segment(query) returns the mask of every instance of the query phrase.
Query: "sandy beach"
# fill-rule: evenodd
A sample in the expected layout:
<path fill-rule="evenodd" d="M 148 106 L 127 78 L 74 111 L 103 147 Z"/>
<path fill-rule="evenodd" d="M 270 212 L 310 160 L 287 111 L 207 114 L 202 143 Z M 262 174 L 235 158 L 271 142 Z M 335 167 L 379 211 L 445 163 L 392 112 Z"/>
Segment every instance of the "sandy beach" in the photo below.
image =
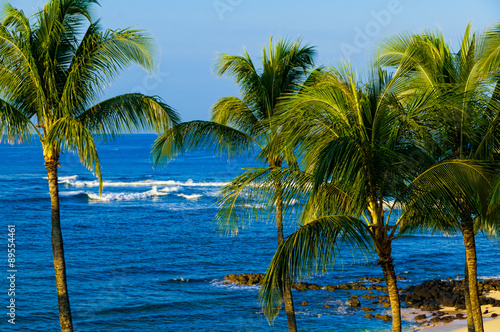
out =
<path fill-rule="evenodd" d="M 437 332 L 467 332 L 467 319 L 457 319 L 449 323 L 440 323 L 423 326 L 414 330 L 414 331 Z M 485 332 L 500 332 L 500 307 L 493 307 L 490 305 L 483 305 L 482 307 L 484 327 Z M 422 314 L 426 315 L 428 319 L 433 317 L 430 312 L 413 309 L 403 309 L 403 316 L 408 320 L 414 321 L 415 316 Z M 452 307 L 445 307 L 438 311 L 446 314 L 442 316 L 456 316 L 456 314 L 461 314 L 466 315 L 466 310 L 457 310 Z M 496 291 L 492 292 L 486 293 L 483 295 L 496 299 L 500 299 L 500 292 Z M 497 314 L 499 317 L 491 318 L 491 314 Z"/>

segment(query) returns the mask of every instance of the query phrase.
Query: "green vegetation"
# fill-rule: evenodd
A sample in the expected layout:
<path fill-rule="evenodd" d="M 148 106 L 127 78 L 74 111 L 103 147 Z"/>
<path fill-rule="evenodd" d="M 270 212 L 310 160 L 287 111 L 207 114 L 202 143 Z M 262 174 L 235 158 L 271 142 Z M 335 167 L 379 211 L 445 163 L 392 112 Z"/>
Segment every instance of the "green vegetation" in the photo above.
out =
<path fill-rule="evenodd" d="M 73 331 L 61 228 L 57 166 L 62 151 L 71 151 L 79 155 L 81 163 L 98 177 L 100 194 L 103 184 L 95 140 L 106 141 L 122 134 L 150 128 L 161 134 L 153 145 L 152 155 L 155 165 L 167 162 L 179 154 L 200 148 L 230 157 L 245 152 L 257 150 L 257 159 L 269 167 L 248 169 L 221 189 L 216 220 L 221 233 L 237 234 L 240 226 L 257 218 L 276 220 L 278 247 L 265 276 L 260 295 L 271 323 L 284 300 L 289 331 L 297 331 L 291 287 L 291 282 L 317 272 L 326 272 L 334 263 L 340 246 L 348 246 L 355 252 L 375 251 L 384 274 L 392 312 L 392 331 L 401 331 L 401 308 L 392 254 L 392 241 L 409 233 L 424 231 L 460 232 L 465 244 L 465 293 L 469 331 L 483 332 L 483 326 L 478 287 L 475 236 L 481 231 L 497 238 L 499 229 L 500 197 L 499 157 L 500 145 L 500 24 L 481 35 L 476 35 L 467 27 L 459 51 L 453 52 L 441 33 L 401 34 L 386 40 L 379 48 L 377 61 L 365 78 L 360 78 L 348 63 L 319 69 L 314 67 L 315 47 L 301 45 L 301 41 L 271 40 L 268 49 L 263 48 L 261 69 L 256 67 L 246 50 L 240 57 L 221 53 L 216 64 L 218 76 L 228 76 L 240 87 L 241 97 L 223 97 L 212 106 L 212 120 L 181 123 L 177 113 L 159 98 L 132 93 L 100 101 L 104 90 L 125 69 L 135 63 L 151 74 L 155 49 L 152 39 L 143 31 L 130 29 L 104 30 L 91 14 L 91 7 L 100 3 L 96 0 L 49 0 L 45 7 L 30 19 L 20 10 L 5 4 L 0 26 L 0 132 L 13 141 L 26 142 L 34 138 L 41 141 L 51 199 L 52 246 L 62 332 Z M 292 212 L 299 217 L 300 228 L 285 239 L 282 223 Z M 257 205 L 251 210 L 244 208 L 249 200 Z"/>
<path fill-rule="evenodd" d="M 98 101 L 104 89 L 112 82 L 122 70 L 133 64 L 138 64 L 148 71 L 154 69 L 152 39 L 140 30 L 102 30 L 98 20 L 91 19 L 90 8 L 99 2 L 95 0 L 51 0 L 30 20 L 24 13 L 9 4 L 5 5 L 0 27 L 0 110 L 1 132 L 13 140 L 24 142 L 34 137 L 39 139 L 42 145 L 50 192 L 52 217 L 52 247 L 59 305 L 59 314 L 62 332 L 73 331 L 67 282 L 61 226 L 57 169 L 61 151 L 68 150 L 77 153 L 82 163 L 98 176 L 102 192 L 102 180 L 99 160 L 94 139 L 106 140 L 124 132 L 132 132 L 147 128 L 161 132 L 180 121 L 177 113 L 158 98 L 135 94 L 120 95 L 106 100 Z"/>
<path fill-rule="evenodd" d="M 406 233 L 424 230 L 461 231 L 466 249 L 466 296 L 469 330 L 482 331 L 482 319 L 478 298 L 474 236 L 481 230 L 497 235 L 498 198 L 497 187 L 499 135 L 498 129 L 499 99 L 498 77 L 500 44 L 498 27 L 477 38 L 468 27 L 460 50 L 453 54 L 440 34 L 408 35 L 397 36 L 382 45 L 379 58 L 367 82 L 363 84 L 347 64 L 312 73 L 303 85 L 281 96 L 276 106 L 277 113 L 272 119 L 282 153 L 294 152 L 294 165 L 268 162 L 269 168 L 249 169 L 221 190 L 219 220 L 233 220 L 227 225 L 235 225 L 246 217 L 244 206 L 248 200 L 256 202 L 257 216 L 263 212 L 280 216 L 292 209 L 297 200 L 303 203 L 300 213 L 300 228 L 281 243 L 268 269 L 261 291 L 264 307 L 272 321 L 285 297 L 289 277 L 299 279 L 305 275 L 328 269 L 336 258 L 338 245 L 349 245 L 353 250 L 373 248 L 378 256 L 387 284 L 392 313 L 393 331 L 401 331 L 400 303 L 392 256 L 392 241 Z M 239 114 L 240 108 L 226 109 L 229 114 Z M 382 69 L 394 69 L 392 76 Z M 283 202 L 283 206 L 269 204 L 277 201 Z M 171 135 L 170 146 L 177 139 Z"/>
<path fill-rule="evenodd" d="M 498 129 L 499 113 L 499 88 L 498 77 L 490 74 L 497 72 L 500 67 L 498 29 L 494 29 L 480 37 L 472 34 L 468 25 L 458 52 L 453 52 L 445 42 L 442 34 L 429 32 L 422 35 L 397 35 L 382 45 L 380 60 L 382 64 L 396 69 L 406 90 L 421 94 L 431 90 L 434 98 L 439 101 L 437 106 L 429 108 L 423 113 L 420 122 L 425 121 L 429 134 L 421 141 L 427 154 L 435 163 L 411 183 L 414 193 L 407 208 L 404 226 L 405 231 L 424 230 L 458 231 L 462 233 L 466 250 L 465 277 L 467 288 L 466 296 L 468 327 L 483 332 L 482 315 L 479 300 L 476 251 L 474 238 L 478 231 L 495 232 L 497 216 L 494 200 L 490 204 L 493 184 L 498 170 L 499 133 Z"/>

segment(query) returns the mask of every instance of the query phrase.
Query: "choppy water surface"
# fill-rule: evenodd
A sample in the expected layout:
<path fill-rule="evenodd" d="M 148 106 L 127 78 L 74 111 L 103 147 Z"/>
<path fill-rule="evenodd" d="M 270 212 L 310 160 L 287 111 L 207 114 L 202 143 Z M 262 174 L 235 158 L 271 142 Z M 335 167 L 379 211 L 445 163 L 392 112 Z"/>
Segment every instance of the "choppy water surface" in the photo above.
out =
<path fill-rule="evenodd" d="M 245 168 L 255 164 L 252 158 L 244 157 L 231 161 L 200 152 L 178 157 L 164 169 L 153 170 L 149 157 L 149 149 L 154 139 L 153 135 L 136 135 L 99 147 L 104 179 L 104 193 L 99 197 L 96 178 L 82 167 L 75 156 L 66 153 L 61 157 L 60 182 L 62 217 L 71 304 L 76 331 L 285 331 L 287 319 L 281 314 L 270 327 L 258 302 L 258 288 L 223 284 L 224 275 L 233 273 L 264 272 L 276 246 L 275 226 L 271 223 L 259 222 L 243 229 L 237 237 L 224 237 L 216 232 L 213 222 L 218 188 Z M 59 327 L 50 238 L 50 202 L 40 146 L 0 144 L 0 176 L 1 248 L 3 281 L 7 276 L 7 225 L 16 225 L 17 262 L 16 287 L 16 325 L 7 324 L 7 308 L 1 316 L 1 331 L 56 331 Z M 463 250 L 460 236 L 411 236 L 394 242 L 394 254 L 397 273 L 407 279 L 400 282 L 400 287 L 433 278 L 445 278 L 463 273 Z M 390 328 L 390 324 L 363 318 L 364 313 L 346 306 L 347 292 L 319 290 L 294 292 L 299 329 L 303 331 L 384 331 Z M 344 261 L 338 263 L 329 274 L 309 280 L 321 284 L 335 284 L 357 281 L 361 278 L 383 276 L 374 257 L 359 257 L 355 260 L 347 250 Z M 500 277 L 498 259 L 500 251 L 497 244 L 482 237 L 478 240 L 479 274 L 483 277 Z M 9 304 L 8 284 L 5 280 L 0 299 L 4 308 Z M 298 227 L 293 220 L 288 220 L 286 229 L 287 235 Z M 380 308 L 374 313 L 388 313 L 388 309 Z M 303 300 L 308 300 L 308 306 L 299 305 Z"/>

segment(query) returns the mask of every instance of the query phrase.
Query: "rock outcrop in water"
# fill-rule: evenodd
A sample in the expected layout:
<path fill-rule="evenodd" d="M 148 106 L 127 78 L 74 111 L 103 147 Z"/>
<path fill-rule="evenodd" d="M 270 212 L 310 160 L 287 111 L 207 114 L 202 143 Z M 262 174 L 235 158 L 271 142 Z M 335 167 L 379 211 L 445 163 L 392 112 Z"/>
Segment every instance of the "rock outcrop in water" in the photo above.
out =
<path fill-rule="evenodd" d="M 446 307 L 454 307 L 458 309 L 465 309 L 465 302 L 464 295 L 463 280 L 426 280 L 421 285 L 409 286 L 404 289 L 404 296 L 401 297 L 405 302 L 407 306 L 427 311 L 437 311 L 441 306 Z M 479 291 L 481 292 L 480 301 L 480 305 L 485 305 L 500 306 L 500 301 L 484 296 L 484 292 L 495 291 L 500 291 L 500 280 L 489 279 L 479 283 Z"/>
<path fill-rule="evenodd" d="M 450 316 L 444 317 L 440 317 L 445 314 L 437 310 L 443 307 L 453 307 L 457 309 L 465 309 L 465 305 L 463 284 L 463 280 L 455 280 L 450 278 L 447 280 L 426 280 L 422 284 L 413 286 L 408 286 L 400 290 L 400 294 L 401 300 L 405 302 L 406 306 L 426 311 L 434 312 L 432 317 L 428 322 L 449 322 L 455 319 L 463 319 L 463 314 L 457 314 L 455 318 Z M 301 282 L 296 282 L 292 284 L 292 288 L 300 291 L 311 290 L 318 290 L 323 289 L 329 291 L 344 290 L 365 290 L 370 292 L 361 296 L 355 295 L 351 296 L 347 301 L 347 305 L 354 308 L 361 307 L 360 311 L 373 311 L 374 309 L 360 306 L 368 300 L 375 305 L 386 307 L 390 306 L 387 295 L 374 295 L 374 291 L 379 291 L 386 292 L 387 288 L 382 284 L 383 278 L 365 278 L 357 282 L 347 283 L 341 283 L 338 285 L 330 285 L 322 286 L 317 284 Z M 500 291 L 500 280 L 490 279 L 479 282 L 480 300 L 480 305 L 490 305 L 500 307 L 500 300 L 489 298 L 483 294 L 492 291 Z M 249 273 L 247 274 L 233 274 L 225 276 L 225 283 L 236 283 L 242 285 L 254 285 L 261 284 L 265 274 L 257 273 Z M 387 316 L 366 314 L 364 316 L 368 318 L 378 318 L 383 320 L 387 320 Z M 417 322 L 428 323 L 424 314 L 415 318 Z M 401 277 L 398 279 L 405 279 Z"/>

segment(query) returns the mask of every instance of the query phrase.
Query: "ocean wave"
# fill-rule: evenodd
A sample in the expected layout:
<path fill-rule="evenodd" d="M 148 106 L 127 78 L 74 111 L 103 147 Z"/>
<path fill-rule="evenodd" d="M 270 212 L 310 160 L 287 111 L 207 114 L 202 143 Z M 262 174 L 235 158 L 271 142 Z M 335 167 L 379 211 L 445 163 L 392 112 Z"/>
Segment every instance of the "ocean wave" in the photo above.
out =
<path fill-rule="evenodd" d="M 202 195 L 196 194 L 187 195 L 185 194 L 177 194 L 178 197 L 182 197 L 187 199 L 190 200 L 196 200 L 202 197 Z"/>
<path fill-rule="evenodd" d="M 159 190 L 160 192 L 167 193 L 179 191 L 182 189 L 180 186 L 175 186 L 173 187 L 166 187 L 164 188 Z"/>
<path fill-rule="evenodd" d="M 246 203 L 242 206 L 246 208 L 257 209 L 262 209 L 269 208 L 270 206 L 269 204 L 261 203 Z M 288 203 L 287 206 L 293 206 L 300 203 L 299 201 L 295 199 L 291 199 Z M 277 206 L 276 205 L 274 202 L 273 207 Z"/>
<path fill-rule="evenodd" d="M 241 285 L 236 283 L 232 283 L 225 280 L 221 280 L 215 279 L 211 281 L 210 282 L 210 286 L 211 285 L 218 288 L 222 288 L 241 291 L 242 290 L 253 292 L 258 292 L 260 289 L 260 285 Z"/>
<path fill-rule="evenodd" d="M 64 197 L 76 196 L 85 195 L 89 195 L 86 192 L 82 191 L 60 191 L 59 194 L 59 196 Z"/>
<path fill-rule="evenodd" d="M 180 181 L 168 180 L 146 180 L 126 182 L 122 181 L 103 181 L 103 187 L 138 187 L 161 186 L 201 187 L 220 187 L 225 185 L 225 182 L 195 182 L 191 179 L 184 182 Z M 100 182 L 96 180 L 88 181 L 84 181 L 78 180 L 78 175 L 73 175 L 75 176 L 59 177 L 59 184 L 65 184 L 69 186 L 80 187 L 98 187 Z"/>
<path fill-rule="evenodd" d="M 135 200 L 146 199 L 151 197 L 168 195 L 170 193 L 158 191 L 156 187 L 154 187 L 150 190 L 145 192 L 139 193 L 109 193 L 100 195 L 93 193 L 87 193 L 89 199 L 99 201 L 114 201 L 131 200 Z"/>

